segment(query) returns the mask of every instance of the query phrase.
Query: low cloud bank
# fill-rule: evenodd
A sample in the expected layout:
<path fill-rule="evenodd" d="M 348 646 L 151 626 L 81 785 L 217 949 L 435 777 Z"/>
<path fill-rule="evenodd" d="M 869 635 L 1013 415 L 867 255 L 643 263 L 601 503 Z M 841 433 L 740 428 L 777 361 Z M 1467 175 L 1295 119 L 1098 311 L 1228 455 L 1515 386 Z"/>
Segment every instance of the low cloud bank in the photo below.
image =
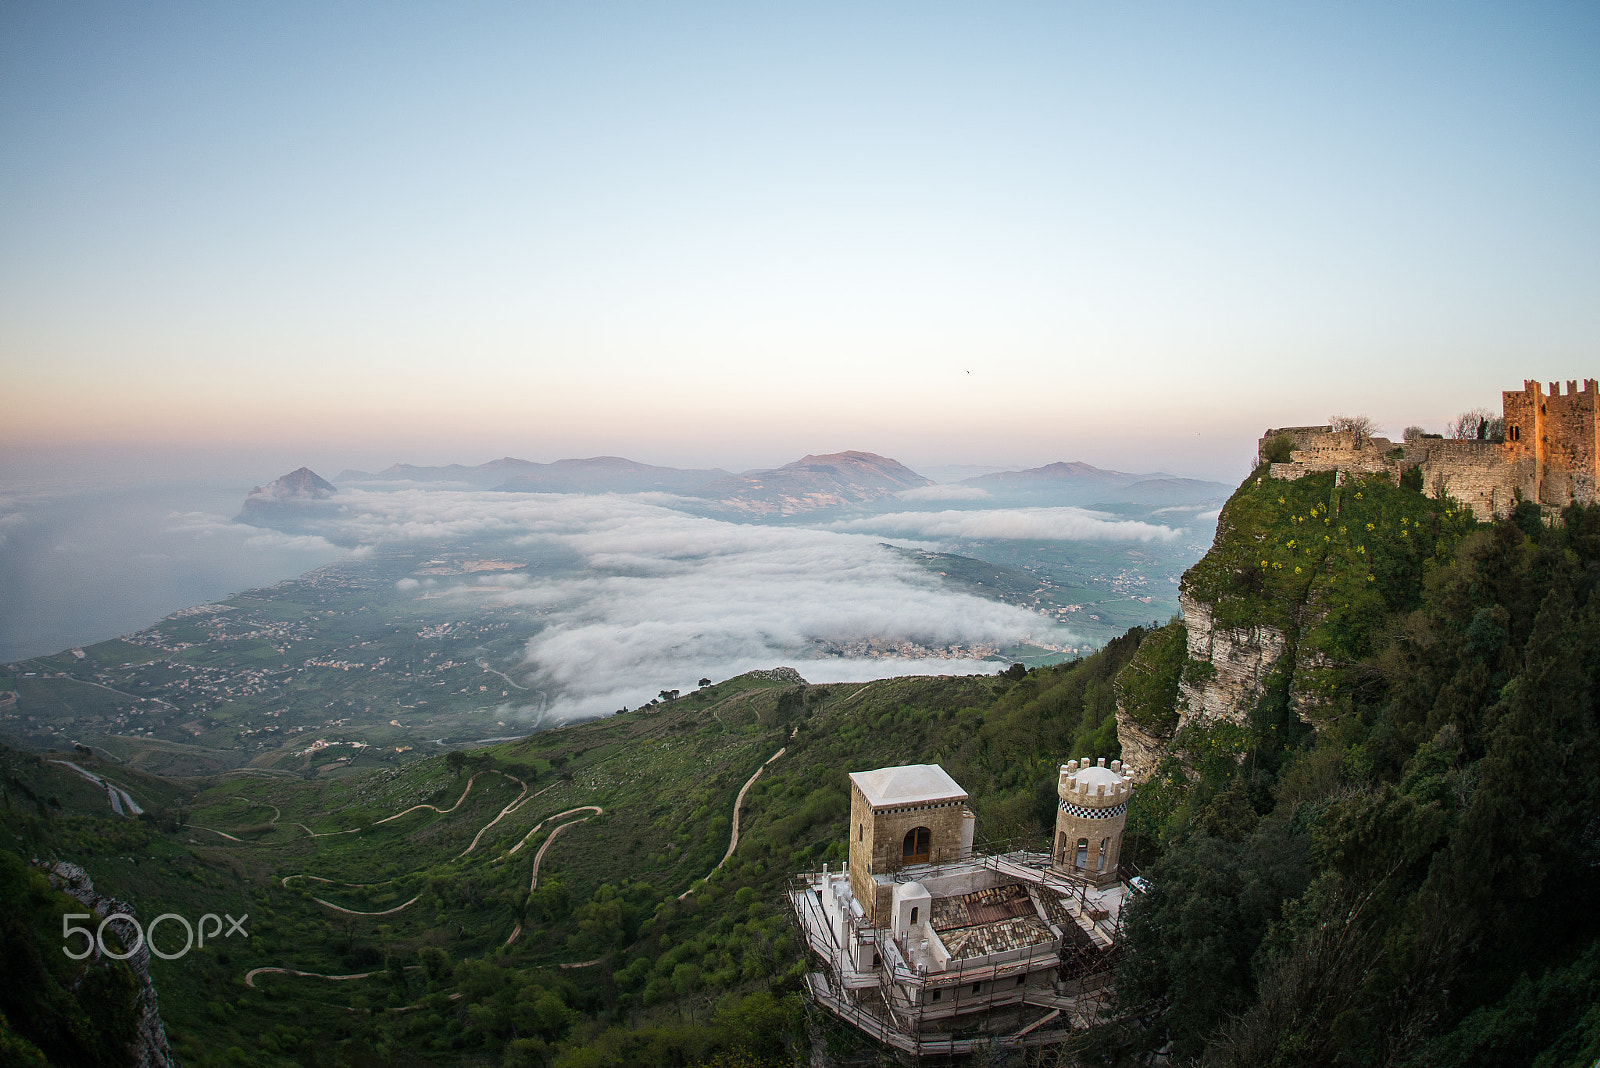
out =
<path fill-rule="evenodd" d="M 965 500 L 980 500 L 989 498 L 990 494 L 981 487 L 956 484 L 935 484 L 902 491 L 894 495 L 898 499 L 909 502 Z"/>
<path fill-rule="evenodd" d="M 1107 542 L 1163 542 L 1175 540 L 1182 532 L 1167 526 L 1132 520 L 1120 520 L 1108 514 L 1072 507 L 1042 507 L 964 511 L 950 510 L 923 512 L 908 511 L 837 522 L 830 529 L 932 538 L 982 540 L 1053 540 Z"/>
<path fill-rule="evenodd" d="M 519 678 L 549 698 L 546 715 L 564 719 L 637 706 L 663 689 L 689 690 L 699 677 L 726 678 L 749 670 L 791 664 L 808 678 L 853 680 L 920 672 L 969 673 L 992 669 L 978 658 L 1010 643 L 1066 638 L 1049 620 L 1024 609 L 954 591 L 871 536 L 830 530 L 740 524 L 689 515 L 636 496 L 509 495 L 402 490 L 382 493 L 353 492 L 330 519 L 341 537 L 371 542 L 458 540 L 492 537 L 533 550 L 570 556 L 578 573 L 481 576 L 442 588 L 401 580 L 398 592 L 456 599 L 464 608 L 485 602 L 535 611 L 543 628 L 527 642 Z"/>

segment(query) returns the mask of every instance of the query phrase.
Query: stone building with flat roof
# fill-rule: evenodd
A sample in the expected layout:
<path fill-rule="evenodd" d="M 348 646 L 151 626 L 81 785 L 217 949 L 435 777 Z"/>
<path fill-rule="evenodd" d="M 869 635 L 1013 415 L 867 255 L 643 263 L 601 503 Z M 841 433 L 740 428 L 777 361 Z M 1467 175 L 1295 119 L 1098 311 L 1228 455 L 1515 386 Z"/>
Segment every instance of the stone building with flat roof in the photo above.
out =
<path fill-rule="evenodd" d="M 1119 765 L 1085 759 L 1060 767 L 1054 853 L 985 853 L 974 850 L 976 819 L 964 790 L 937 764 L 906 765 L 852 773 L 848 860 L 840 869 L 802 873 L 790 889 L 790 903 L 820 968 L 807 977 L 811 996 L 822 1008 L 903 1053 L 922 1055 L 976 1052 L 995 1043 L 1015 1047 L 1056 1043 L 1092 1019 L 1105 1000 L 1127 886 L 1119 878 L 1118 863 L 1123 817 L 1132 788 Z"/>

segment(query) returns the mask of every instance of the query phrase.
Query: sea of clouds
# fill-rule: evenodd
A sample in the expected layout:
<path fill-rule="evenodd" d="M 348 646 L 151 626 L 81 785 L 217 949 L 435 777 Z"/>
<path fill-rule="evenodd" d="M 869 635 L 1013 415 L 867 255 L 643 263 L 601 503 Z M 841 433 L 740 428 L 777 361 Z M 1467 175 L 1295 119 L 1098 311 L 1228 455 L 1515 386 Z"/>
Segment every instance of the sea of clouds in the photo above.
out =
<path fill-rule="evenodd" d="M 104 515 L 85 504 L 80 515 L 9 497 L 0 504 L 0 553 L 42 581 L 35 602 L 61 595 L 72 573 L 83 577 L 85 606 L 39 642 L 20 640 L 26 619 L 11 620 L 11 655 L 33 655 L 135 629 L 174 609 L 300 573 L 351 552 L 401 544 L 496 545 L 527 549 L 530 558 L 562 561 L 555 569 L 398 583 L 399 595 L 429 598 L 428 613 L 457 604 L 464 620 L 485 600 L 527 610 L 539 621 L 517 664 L 498 664 L 525 687 L 525 716 L 568 718 L 636 706 L 663 689 L 689 690 L 701 676 L 720 680 L 753 669 L 791 665 L 812 681 L 854 681 L 908 674 L 988 672 L 1003 665 L 980 654 L 1015 643 L 1076 644 L 1077 636 L 1037 613 L 952 589 L 890 545 L 939 547 L 964 540 L 1009 538 L 1142 542 L 1171 540 L 1175 528 L 1076 508 L 949 510 L 949 502 L 981 499 L 970 487 L 902 495 L 902 510 L 813 527 L 732 522 L 690 514 L 681 499 L 661 493 L 590 495 L 522 494 L 393 485 L 382 489 L 354 486 L 308 508 L 293 533 L 239 523 L 215 507 L 146 508 L 138 531 L 130 529 L 126 506 L 116 531 L 104 528 Z M 92 559 L 143 576 L 150 589 L 108 621 L 93 617 L 90 582 L 103 588 L 103 567 L 87 566 Z M 103 529 L 106 535 L 90 544 L 84 531 Z"/>
<path fill-rule="evenodd" d="M 463 613 L 484 599 L 537 612 L 543 627 L 527 642 L 519 672 L 524 685 L 549 697 L 549 713 L 562 718 L 635 706 L 664 689 L 689 690 L 701 676 L 717 679 L 788 663 L 812 681 L 851 681 L 918 673 L 987 673 L 1003 665 L 969 655 L 952 659 L 918 656 L 920 650 L 980 651 L 1025 641 L 1069 641 L 1071 635 L 1036 613 L 947 588 L 877 536 L 835 530 L 729 522 L 677 512 L 663 495 L 523 495 L 407 489 L 395 492 L 357 491 L 342 496 L 329 536 L 371 544 L 496 538 L 541 554 L 556 550 L 582 564 L 547 577 L 535 572 L 480 576 L 449 583 L 401 579 L 399 592 L 460 602 Z"/>

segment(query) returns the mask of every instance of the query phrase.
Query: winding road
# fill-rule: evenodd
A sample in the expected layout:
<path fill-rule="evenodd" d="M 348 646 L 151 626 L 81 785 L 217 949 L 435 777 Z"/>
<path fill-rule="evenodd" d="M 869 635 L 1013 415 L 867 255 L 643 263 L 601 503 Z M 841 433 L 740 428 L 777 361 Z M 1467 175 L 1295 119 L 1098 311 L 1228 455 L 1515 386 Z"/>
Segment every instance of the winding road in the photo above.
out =
<path fill-rule="evenodd" d="M 563 831 L 569 827 L 593 818 L 592 816 L 584 816 L 559 825 L 554 828 L 535 855 L 532 868 L 529 892 L 530 896 L 537 886 L 539 870 L 545 853 Z M 545 818 L 505 855 L 509 856 L 517 851 L 539 828 L 553 820 L 582 811 L 592 811 L 594 815 L 602 815 L 604 810 L 599 806 L 582 806 Z M 521 933 L 523 924 L 519 921 L 503 945 L 509 946 Z"/>
<path fill-rule="evenodd" d="M 740 832 L 740 813 L 745 796 L 767 766 L 774 762 L 786 752 L 786 746 L 781 748 L 763 763 L 744 784 L 737 796 L 733 807 L 732 830 L 730 843 L 723 857 L 711 871 L 697 883 L 722 868 L 733 854 L 738 844 Z M 692 895 L 696 886 L 692 884 L 689 889 L 678 896 L 678 900 L 683 900 Z"/>

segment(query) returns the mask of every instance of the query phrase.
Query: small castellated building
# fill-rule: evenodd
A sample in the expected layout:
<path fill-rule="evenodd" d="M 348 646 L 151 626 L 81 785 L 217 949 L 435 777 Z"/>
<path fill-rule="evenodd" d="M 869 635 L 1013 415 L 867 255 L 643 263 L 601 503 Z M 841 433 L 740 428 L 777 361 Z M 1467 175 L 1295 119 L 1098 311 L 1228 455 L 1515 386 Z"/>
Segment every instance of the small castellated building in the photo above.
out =
<path fill-rule="evenodd" d="M 1258 446 L 1258 462 L 1266 462 L 1267 444 L 1277 438 L 1289 437 L 1295 445 L 1289 461 L 1271 464 L 1272 477 L 1292 479 L 1317 471 L 1388 476 L 1397 481 L 1408 471 L 1419 470 L 1424 491 L 1435 498 L 1447 494 L 1472 510 L 1480 521 L 1509 515 L 1520 499 L 1557 510 L 1573 503 L 1596 504 L 1600 438 L 1600 390 L 1595 379 L 1567 381 L 1564 395 L 1558 383 L 1551 383 L 1548 396 L 1537 381 L 1525 381 L 1523 390 L 1503 392 L 1504 440 L 1416 438 L 1397 445 L 1390 440 L 1349 431 L 1336 432 L 1329 426 L 1268 429 Z"/>
<path fill-rule="evenodd" d="M 1053 853 L 974 851 L 975 823 L 966 792 L 938 765 L 910 765 L 852 773 L 847 864 L 798 876 L 789 900 L 821 969 L 807 976 L 812 998 L 832 1014 L 907 1055 L 949 1055 L 1057 1042 L 1091 1021 L 1107 997 L 1127 885 L 1121 881 L 1118 862 L 1126 809 L 1134 785 L 1118 761 L 1082 759 L 1060 766 L 1057 789 L 1059 799 Z"/>
<path fill-rule="evenodd" d="M 1116 883 L 1121 840 L 1133 787 L 1132 775 L 1124 771 L 1121 761 L 1113 761 L 1109 768 L 1101 757 L 1097 765 L 1072 761 L 1061 768 L 1058 786 L 1059 800 L 1053 865 L 1056 869 L 1076 876 L 1098 888 Z"/>

